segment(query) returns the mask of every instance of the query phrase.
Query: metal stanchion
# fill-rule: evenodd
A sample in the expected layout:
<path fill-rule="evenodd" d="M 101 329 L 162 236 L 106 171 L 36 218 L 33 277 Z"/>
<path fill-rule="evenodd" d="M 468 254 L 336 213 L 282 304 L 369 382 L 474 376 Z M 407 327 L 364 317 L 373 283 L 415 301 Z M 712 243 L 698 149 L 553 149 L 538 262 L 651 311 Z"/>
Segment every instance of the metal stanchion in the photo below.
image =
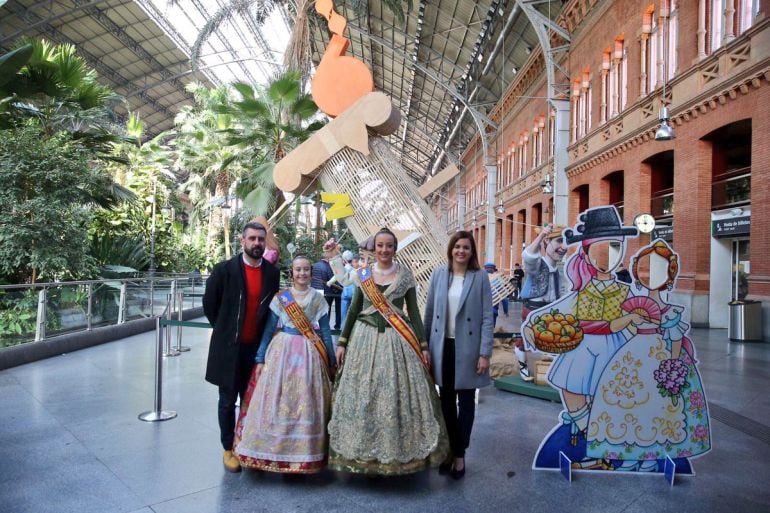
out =
<path fill-rule="evenodd" d="M 184 293 L 180 291 L 177 295 L 178 301 L 178 307 L 177 318 L 180 323 L 177 327 L 176 334 L 177 332 L 177 340 L 175 350 L 179 352 L 185 352 L 190 351 L 190 347 L 182 345 L 182 327 L 181 323 L 183 320 L 183 311 Z"/>
<path fill-rule="evenodd" d="M 175 418 L 178 414 L 174 411 L 162 411 L 162 390 L 163 356 L 163 330 L 160 323 L 160 317 L 156 317 L 156 353 L 154 410 L 142 413 L 138 417 L 141 421 L 153 422 L 169 420 Z"/>
<path fill-rule="evenodd" d="M 165 331 L 165 351 L 163 354 L 164 357 L 173 357 L 178 356 L 182 353 L 171 347 L 171 330 L 167 328 Z M 170 293 L 167 297 L 166 318 L 168 321 L 172 320 L 173 297 Z"/>

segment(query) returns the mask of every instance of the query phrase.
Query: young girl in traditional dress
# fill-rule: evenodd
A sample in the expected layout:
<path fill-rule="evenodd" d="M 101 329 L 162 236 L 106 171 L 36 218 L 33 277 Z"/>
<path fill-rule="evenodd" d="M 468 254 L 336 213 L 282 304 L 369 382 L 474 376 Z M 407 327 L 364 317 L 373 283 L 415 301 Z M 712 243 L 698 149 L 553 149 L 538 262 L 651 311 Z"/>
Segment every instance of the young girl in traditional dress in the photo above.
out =
<path fill-rule="evenodd" d="M 322 293 L 310 287 L 312 262 L 306 257 L 298 255 L 292 262 L 293 286 L 278 293 L 270 303 L 270 313 L 256 357 L 256 364 L 246 397 L 247 402 L 236 429 L 235 451 L 243 467 L 282 473 L 311 473 L 320 471 L 327 462 L 327 431 L 331 402 L 331 379 L 336 365 L 329 325 L 328 306 Z"/>

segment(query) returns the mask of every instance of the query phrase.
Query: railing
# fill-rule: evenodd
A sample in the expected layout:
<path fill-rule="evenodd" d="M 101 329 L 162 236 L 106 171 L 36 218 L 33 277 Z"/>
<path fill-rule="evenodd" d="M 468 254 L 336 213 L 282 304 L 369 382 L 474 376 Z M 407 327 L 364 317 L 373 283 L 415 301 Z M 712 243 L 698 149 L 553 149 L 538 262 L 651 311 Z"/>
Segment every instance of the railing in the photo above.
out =
<path fill-rule="evenodd" d="M 53 336 L 82 331 L 89 331 L 96 327 L 121 324 L 131 320 L 157 316 L 166 309 L 168 295 L 176 299 L 177 292 L 186 291 L 191 294 L 185 296 L 184 309 L 195 307 L 197 293 L 202 292 L 205 280 L 199 277 L 194 278 L 177 276 L 173 277 L 160 276 L 148 277 L 10 285 L 0 285 L 0 348 L 44 340 Z M 200 306 L 200 297 L 196 301 Z"/>
<path fill-rule="evenodd" d="M 723 173 L 714 177 L 712 184 L 712 209 L 721 209 L 742 206 L 749 204 L 751 197 L 751 167 L 744 167 Z"/>

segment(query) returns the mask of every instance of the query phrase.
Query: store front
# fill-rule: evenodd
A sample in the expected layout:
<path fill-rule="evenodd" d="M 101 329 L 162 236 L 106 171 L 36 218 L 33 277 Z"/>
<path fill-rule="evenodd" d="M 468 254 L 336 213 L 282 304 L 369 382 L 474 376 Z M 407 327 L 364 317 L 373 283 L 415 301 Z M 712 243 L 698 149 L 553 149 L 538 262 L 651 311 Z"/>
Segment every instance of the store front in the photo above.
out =
<path fill-rule="evenodd" d="M 710 272 L 711 276 L 709 303 L 709 325 L 713 328 L 727 328 L 729 321 L 727 304 L 731 301 L 738 299 L 744 299 L 748 293 L 748 279 L 750 271 L 750 237 L 751 209 L 746 207 L 720 211 L 712 211 L 712 227 Z"/>
<path fill-rule="evenodd" d="M 748 280 L 750 269 L 751 183 L 752 162 L 751 153 L 751 120 L 746 119 L 721 127 L 704 138 L 712 144 L 711 245 L 709 311 L 709 325 L 713 328 L 727 328 L 729 321 L 729 302 L 738 299 L 744 299 L 748 293 Z"/>

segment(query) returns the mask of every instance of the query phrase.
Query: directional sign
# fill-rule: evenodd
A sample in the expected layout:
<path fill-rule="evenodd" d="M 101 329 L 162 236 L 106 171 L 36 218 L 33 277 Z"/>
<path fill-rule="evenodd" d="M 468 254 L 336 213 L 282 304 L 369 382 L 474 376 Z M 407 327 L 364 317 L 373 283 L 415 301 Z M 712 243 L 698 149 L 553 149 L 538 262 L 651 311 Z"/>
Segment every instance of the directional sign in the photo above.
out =
<path fill-rule="evenodd" d="M 713 220 L 712 223 L 712 236 L 717 238 L 722 237 L 730 237 L 742 235 L 748 235 L 750 232 L 751 216 L 744 216 Z"/>

